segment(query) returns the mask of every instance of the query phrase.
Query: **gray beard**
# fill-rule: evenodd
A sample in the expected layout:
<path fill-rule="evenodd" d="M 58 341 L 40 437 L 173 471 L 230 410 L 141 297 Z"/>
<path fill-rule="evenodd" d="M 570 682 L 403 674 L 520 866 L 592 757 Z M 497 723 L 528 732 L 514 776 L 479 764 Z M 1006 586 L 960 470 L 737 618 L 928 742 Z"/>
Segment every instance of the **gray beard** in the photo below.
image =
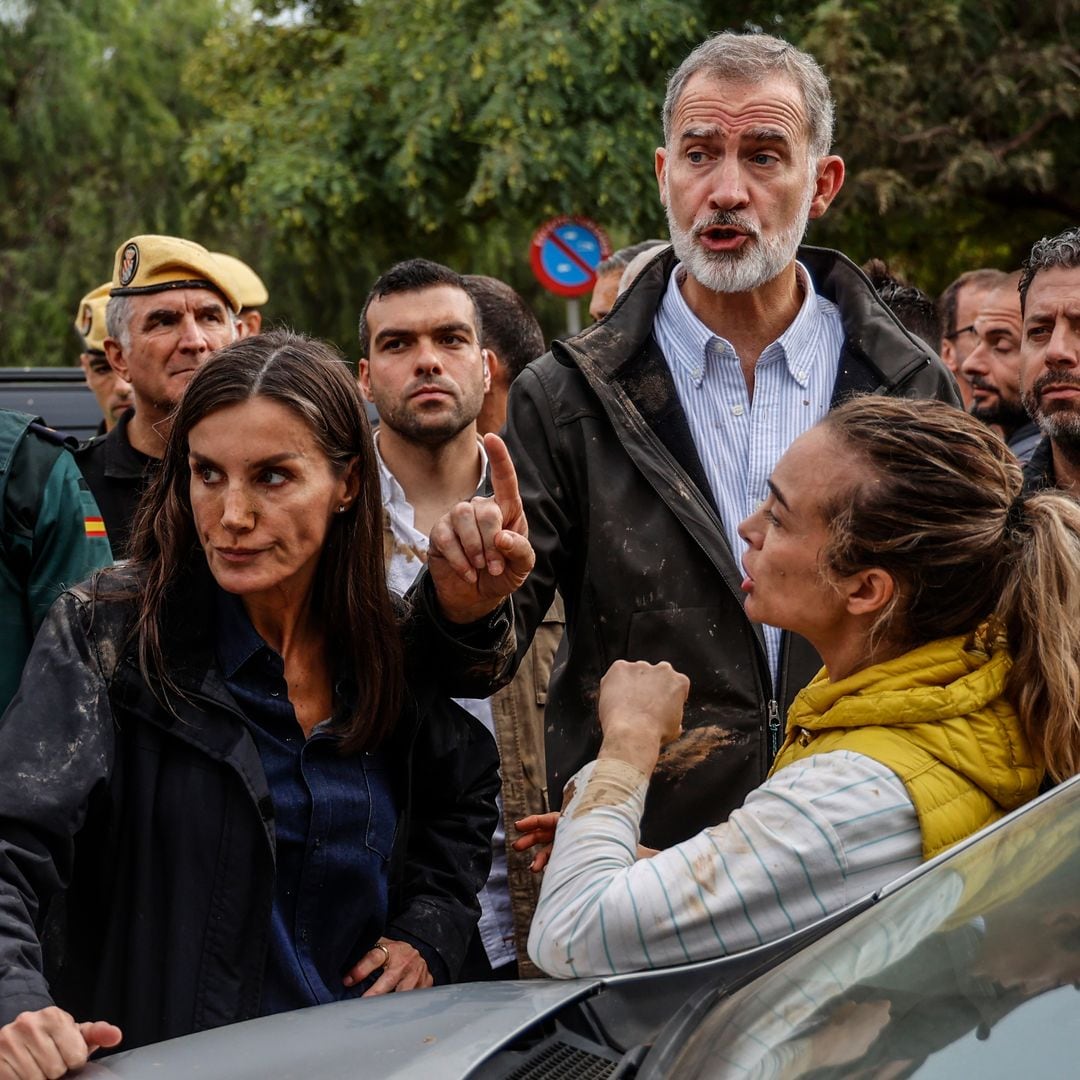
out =
<path fill-rule="evenodd" d="M 709 252 L 698 243 L 693 230 L 683 230 L 674 219 L 669 198 L 665 198 L 669 232 L 674 252 L 689 274 L 705 288 L 718 293 L 738 293 L 752 291 L 774 279 L 791 264 L 805 233 L 815 188 L 812 180 L 807 186 L 802 206 L 794 221 L 786 228 L 769 238 L 762 238 L 758 230 L 748 222 L 740 220 L 740 227 L 752 232 L 751 240 L 739 250 L 732 252 Z"/>

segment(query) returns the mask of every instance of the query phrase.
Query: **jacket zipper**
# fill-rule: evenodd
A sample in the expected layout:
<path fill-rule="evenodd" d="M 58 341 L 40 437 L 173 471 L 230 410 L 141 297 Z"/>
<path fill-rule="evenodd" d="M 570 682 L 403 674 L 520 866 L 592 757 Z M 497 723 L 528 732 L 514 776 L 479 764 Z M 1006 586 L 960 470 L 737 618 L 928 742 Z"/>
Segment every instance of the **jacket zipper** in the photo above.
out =
<path fill-rule="evenodd" d="M 775 758 L 779 750 L 781 742 L 781 727 L 779 703 L 774 699 L 770 699 L 767 706 L 768 720 L 768 735 L 770 764 Z"/>

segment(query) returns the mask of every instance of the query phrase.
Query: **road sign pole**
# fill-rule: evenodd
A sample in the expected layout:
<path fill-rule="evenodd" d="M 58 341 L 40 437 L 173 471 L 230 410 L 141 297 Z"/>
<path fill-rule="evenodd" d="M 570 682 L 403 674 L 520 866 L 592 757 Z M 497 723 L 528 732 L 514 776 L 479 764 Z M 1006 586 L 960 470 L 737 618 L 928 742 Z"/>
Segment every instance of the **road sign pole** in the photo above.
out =
<path fill-rule="evenodd" d="M 578 299 L 575 298 L 567 300 L 566 305 L 567 316 L 566 320 L 568 336 L 573 336 L 579 333 L 581 329 L 580 307 Z"/>

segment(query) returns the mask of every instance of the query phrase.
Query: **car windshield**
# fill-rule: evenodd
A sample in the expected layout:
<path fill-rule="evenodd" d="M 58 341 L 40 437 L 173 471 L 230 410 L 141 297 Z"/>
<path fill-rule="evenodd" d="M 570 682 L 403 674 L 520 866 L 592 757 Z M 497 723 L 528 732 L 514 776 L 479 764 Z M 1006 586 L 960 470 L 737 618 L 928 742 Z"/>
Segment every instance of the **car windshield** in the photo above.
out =
<path fill-rule="evenodd" d="M 702 1002 L 692 1017 L 669 1027 L 650 1055 L 666 1075 L 693 1078 L 807 1077 L 819 1080 L 862 1077 L 1075 1076 L 1080 1036 L 1080 780 L 1076 778 L 888 895 L 873 907 L 728 998 Z"/>

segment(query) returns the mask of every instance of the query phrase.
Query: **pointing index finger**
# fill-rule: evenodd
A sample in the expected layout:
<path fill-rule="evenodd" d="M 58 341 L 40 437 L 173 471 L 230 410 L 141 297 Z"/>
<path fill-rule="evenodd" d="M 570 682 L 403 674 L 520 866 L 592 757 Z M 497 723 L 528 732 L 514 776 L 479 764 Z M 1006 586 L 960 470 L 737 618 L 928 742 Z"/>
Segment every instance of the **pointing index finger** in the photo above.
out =
<path fill-rule="evenodd" d="M 488 456 L 493 496 L 502 513 L 503 528 L 527 536 L 527 529 L 515 469 L 508 450 L 502 439 L 494 433 L 489 433 L 484 436 L 484 443 Z"/>

